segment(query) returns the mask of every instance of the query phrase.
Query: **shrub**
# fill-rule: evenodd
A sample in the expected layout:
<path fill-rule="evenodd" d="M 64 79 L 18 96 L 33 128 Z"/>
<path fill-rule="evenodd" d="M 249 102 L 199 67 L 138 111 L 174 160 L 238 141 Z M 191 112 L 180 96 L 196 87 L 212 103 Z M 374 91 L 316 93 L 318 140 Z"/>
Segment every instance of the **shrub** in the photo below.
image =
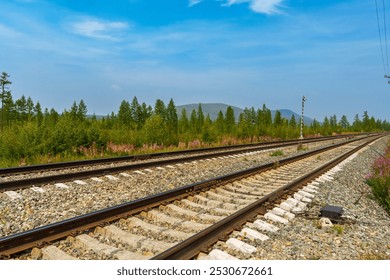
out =
<path fill-rule="evenodd" d="M 367 179 L 367 183 L 371 188 L 373 197 L 378 203 L 384 207 L 384 208 L 388 213 L 390 216 L 390 176 L 386 176 L 388 177 L 373 177 L 369 179 Z"/>
<path fill-rule="evenodd" d="M 390 216 L 390 144 L 386 151 L 385 156 L 376 159 L 373 165 L 373 173 L 368 175 L 366 179 L 366 183 L 371 187 L 373 198 L 381 204 Z"/>

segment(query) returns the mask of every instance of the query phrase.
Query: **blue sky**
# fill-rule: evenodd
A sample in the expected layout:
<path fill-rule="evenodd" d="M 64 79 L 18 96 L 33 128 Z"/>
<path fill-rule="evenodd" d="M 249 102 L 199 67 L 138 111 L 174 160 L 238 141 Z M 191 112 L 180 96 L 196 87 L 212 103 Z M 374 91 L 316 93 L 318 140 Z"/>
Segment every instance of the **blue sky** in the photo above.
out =
<path fill-rule="evenodd" d="M 122 100 L 132 100 L 134 95 L 141 102 L 153 105 L 158 98 L 168 102 L 171 97 L 177 105 L 192 103 L 220 102 L 244 108 L 253 106 L 258 109 L 264 103 L 271 109 L 291 109 L 299 113 L 301 109 L 301 96 L 306 95 L 305 115 L 322 120 L 326 116 L 335 114 L 340 118 L 344 113 L 351 123 L 356 112 L 360 115 L 365 111 L 377 118 L 390 120 L 389 106 L 390 86 L 383 77 L 384 73 L 380 49 L 375 4 L 372 0 L 321 1 L 293 0 L 119 0 L 112 1 L 94 0 L 69 1 L 65 0 L 1 0 L 0 5 L 0 70 L 8 73 L 12 82 L 11 89 L 15 99 L 22 95 L 31 96 L 34 101 L 39 101 L 43 107 L 54 108 L 60 112 L 82 98 L 87 103 L 89 113 L 106 114 L 117 111 Z"/>

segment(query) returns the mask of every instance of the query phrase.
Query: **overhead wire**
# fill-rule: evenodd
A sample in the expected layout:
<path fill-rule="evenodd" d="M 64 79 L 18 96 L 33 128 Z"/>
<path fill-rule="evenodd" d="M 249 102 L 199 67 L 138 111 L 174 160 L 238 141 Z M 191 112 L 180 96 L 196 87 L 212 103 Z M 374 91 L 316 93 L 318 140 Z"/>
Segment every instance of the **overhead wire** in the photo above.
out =
<path fill-rule="evenodd" d="M 386 61 L 386 66 L 387 72 L 385 73 L 389 73 L 389 65 L 388 52 L 387 35 L 387 29 L 386 12 L 386 7 L 385 0 L 382 0 L 383 6 L 383 23 L 384 29 L 385 43 Z"/>
<path fill-rule="evenodd" d="M 386 7 L 385 0 L 382 0 L 383 16 L 383 26 L 381 29 L 381 22 L 379 10 L 378 6 L 378 2 L 379 1 L 375 0 L 376 13 L 377 19 L 377 25 L 379 37 L 381 53 L 382 61 L 384 72 L 384 77 L 386 78 L 390 78 L 389 73 L 389 58 L 387 32 L 387 22 Z M 383 28 L 384 38 L 382 38 L 382 30 Z"/>
<path fill-rule="evenodd" d="M 382 39 L 380 24 L 379 14 L 377 0 L 375 0 L 376 9 L 377 23 L 378 30 L 380 43 L 381 54 L 383 66 L 385 75 L 386 75 L 386 70 L 384 56 L 383 46 Z"/>

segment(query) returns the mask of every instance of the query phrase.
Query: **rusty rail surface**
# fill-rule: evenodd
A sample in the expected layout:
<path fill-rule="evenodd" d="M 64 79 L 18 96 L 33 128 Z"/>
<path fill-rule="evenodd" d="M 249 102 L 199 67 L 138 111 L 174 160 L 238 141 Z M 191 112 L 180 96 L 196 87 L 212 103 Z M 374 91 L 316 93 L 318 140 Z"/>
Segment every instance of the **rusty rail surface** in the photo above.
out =
<path fill-rule="evenodd" d="M 105 158 L 86 160 L 63 162 L 48 164 L 42 164 L 4 168 L 0 168 L 0 176 L 19 174 L 42 171 L 55 170 L 85 166 L 103 164 L 130 161 L 137 161 L 179 155 L 186 155 L 195 153 L 210 152 L 231 149 L 239 149 L 235 151 L 230 151 L 230 153 L 236 153 L 246 151 L 251 151 L 250 148 L 255 150 L 260 149 L 275 148 L 302 143 L 308 143 L 324 141 L 335 139 L 346 138 L 361 136 L 367 134 L 346 134 L 341 135 L 322 137 L 314 137 L 301 140 L 296 140 L 274 141 L 257 143 L 234 145 L 194 149 L 146 154 Z M 217 157 L 220 154 L 216 153 Z"/>
<path fill-rule="evenodd" d="M 210 154 L 205 154 L 188 157 L 171 159 L 135 164 L 130 164 L 121 166 L 104 168 L 61 174 L 23 179 L 11 181 L 7 181 L 0 183 L 0 191 L 8 191 L 20 189 L 52 183 L 57 183 L 80 179 L 79 180 L 96 176 L 100 176 L 134 170 L 154 167 L 156 166 L 174 164 L 190 161 L 230 155 L 245 152 L 257 151 L 266 149 L 284 147 L 298 144 L 299 143 L 307 143 L 323 141 L 337 138 L 323 138 L 318 139 L 318 138 L 303 140 L 290 140 L 285 142 L 281 141 L 279 144 L 275 144 L 253 148 L 248 148 L 232 151 L 226 151 Z M 29 166 L 6 169 L 0 169 L 0 175 L 10 174 L 6 172 L 20 170 L 16 173 L 24 173 L 33 171 L 52 170 L 54 165 L 56 169 L 69 164 L 79 164 L 79 166 L 86 162 L 89 164 L 94 164 L 103 163 L 98 160 L 92 160 L 88 161 L 85 161 L 53 164 L 49 165 Z M 161 153 L 158 155 L 170 155 L 177 152 L 173 152 L 171 153 Z M 348 138 L 351 136 L 345 135 L 341 136 L 338 136 L 338 138 Z M 151 154 L 149 155 L 141 155 L 144 156 L 153 156 L 158 154 Z M 207 149 L 197 149 L 197 151 L 201 150 L 205 151 Z M 218 149 L 226 148 L 228 147 L 219 147 Z M 113 158 L 109 160 L 115 160 L 119 158 Z M 103 162 L 108 159 L 102 159 Z M 133 158 L 133 156 L 125 158 Z M 213 147 L 208 150 L 214 149 Z M 189 151 L 192 153 L 193 150 Z"/>
<path fill-rule="evenodd" d="M 76 217 L 24 232 L 0 238 L 0 257 L 4 257 L 38 246 L 51 242 L 70 235 L 79 233 L 92 228 L 148 209 L 186 197 L 194 193 L 217 187 L 222 184 L 224 184 L 261 172 L 274 168 L 274 162 L 270 162 L 259 166 L 238 172 L 192 184 L 140 199 Z M 299 155 L 280 160 L 277 164 L 280 166 L 329 150 L 363 139 L 355 139 L 303 153 Z M 268 200 L 276 194 L 274 193 L 266 196 Z M 234 215 L 241 215 L 241 210 Z M 372 140 L 370 142 L 379 138 L 379 136 Z"/>
<path fill-rule="evenodd" d="M 184 241 L 152 258 L 154 260 L 187 260 L 193 258 L 202 251 L 206 251 L 209 247 L 225 237 L 235 229 L 242 227 L 247 222 L 253 219 L 260 214 L 264 215 L 268 209 L 272 208 L 272 202 L 288 193 L 291 193 L 295 191 L 312 180 L 318 177 L 338 164 L 347 158 L 351 155 L 375 140 L 375 139 L 345 153 L 328 163 L 301 177 L 279 189 L 265 196 L 230 216 L 211 226 Z"/>

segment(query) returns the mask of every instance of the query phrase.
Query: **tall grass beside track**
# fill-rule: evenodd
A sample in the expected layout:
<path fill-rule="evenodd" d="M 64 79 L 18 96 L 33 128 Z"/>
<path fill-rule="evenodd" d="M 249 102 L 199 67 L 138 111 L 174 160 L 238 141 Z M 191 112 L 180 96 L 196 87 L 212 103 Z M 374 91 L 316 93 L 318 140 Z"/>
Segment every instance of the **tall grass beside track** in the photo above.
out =
<path fill-rule="evenodd" d="M 384 207 L 384 208 L 390 216 L 390 141 L 389 141 L 384 155 L 376 159 L 373 164 L 372 169 L 372 173 L 368 175 L 366 182 L 371 187 L 372 193 L 373 198 L 378 201 L 379 204 Z"/>

